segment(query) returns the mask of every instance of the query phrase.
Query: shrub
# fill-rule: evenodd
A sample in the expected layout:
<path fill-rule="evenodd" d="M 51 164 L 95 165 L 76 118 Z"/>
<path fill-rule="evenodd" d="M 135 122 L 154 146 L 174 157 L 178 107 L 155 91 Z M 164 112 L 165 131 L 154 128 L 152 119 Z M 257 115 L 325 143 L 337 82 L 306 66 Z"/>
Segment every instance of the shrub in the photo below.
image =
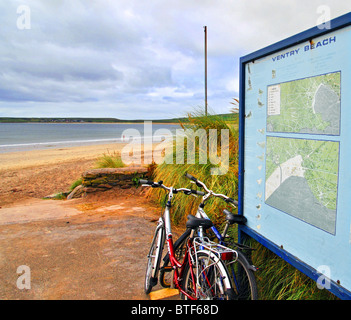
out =
<path fill-rule="evenodd" d="M 198 112 L 188 114 L 189 122 L 181 125 L 185 129 L 191 129 L 195 131 L 199 129 L 205 129 L 208 135 L 209 129 L 217 129 L 217 138 L 218 154 L 220 154 L 220 141 L 221 129 L 225 129 L 229 130 L 229 171 L 224 175 L 211 175 L 210 171 L 214 166 L 209 160 L 209 156 L 207 156 L 207 163 L 203 164 L 199 164 L 199 143 L 196 144 L 195 159 L 195 164 L 187 164 L 187 148 L 184 146 L 184 164 L 177 164 L 175 160 L 176 152 L 171 155 L 174 157 L 172 164 L 167 164 L 166 161 L 158 166 L 154 171 L 154 181 L 163 180 L 165 185 L 172 185 L 175 187 L 180 187 L 197 188 L 188 179 L 184 177 L 184 173 L 189 173 L 205 183 L 208 187 L 216 192 L 225 194 L 233 198 L 237 198 L 238 168 L 238 133 L 237 126 L 228 124 L 221 116 L 215 115 L 210 115 L 206 116 Z M 190 213 L 195 214 L 199 203 L 200 199 L 196 200 L 183 194 L 178 194 L 173 202 L 173 222 L 177 224 L 182 221 L 183 223 L 185 217 Z M 206 211 L 214 222 L 221 222 L 221 211 L 228 206 L 223 200 L 216 198 L 210 198 L 206 206 Z M 163 204 L 164 191 L 160 189 L 149 190 L 148 195 L 150 198 Z M 234 211 L 232 206 L 230 210 Z"/>
<path fill-rule="evenodd" d="M 103 156 L 98 159 L 96 163 L 96 168 L 118 168 L 123 167 L 125 166 L 119 154 L 120 153 L 114 152 L 111 155 L 108 151 L 108 153 L 104 153 Z"/>

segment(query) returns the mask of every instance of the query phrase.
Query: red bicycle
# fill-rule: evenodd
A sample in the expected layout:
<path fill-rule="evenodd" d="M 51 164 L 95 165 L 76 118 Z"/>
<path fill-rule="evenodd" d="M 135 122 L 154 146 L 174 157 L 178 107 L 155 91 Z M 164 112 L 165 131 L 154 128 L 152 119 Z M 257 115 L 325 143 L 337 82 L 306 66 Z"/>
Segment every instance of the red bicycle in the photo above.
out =
<path fill-rule="evenodd" d="M 167 244 L 169 259 L 172 268 L 173 276 L 173 286 L 179 290 L 182 298 L 194 300 L 201 299 L 221 300 L 230 299 L 234 299 L 235 295 L 231 283 L 229 274 L 224 261 L 228 256 L 232 261 L 233 257 L 238 257 L 238 253 L 234 250 L 211 241 L 208 238 L 196 236 L 198 229 L 206 230 L 214 225 L 210 220 L 189 215 L 186 225 L 191 231 L 187 243 L 184 254 L 181 262 L 176 258 L 173 244 L 170 215 L 170 211 L 172 199 L 175 194 L 182 192 L 187 195 L 205 195 L 200 191 L 182 188 L 176 189 L 172 187 L 166 187 L 162 181 L 156 182 L 141 179 L 140 182 L 143 186 L 147 186 L 155 188 L 162 188 L 168 192 L 168 197 L 163 216 L 159 217 L 148 257 L 145 281 L 145 294 L 150 293 L 153 287 L 157 284 L 163 247 L 167 239 Z"/>

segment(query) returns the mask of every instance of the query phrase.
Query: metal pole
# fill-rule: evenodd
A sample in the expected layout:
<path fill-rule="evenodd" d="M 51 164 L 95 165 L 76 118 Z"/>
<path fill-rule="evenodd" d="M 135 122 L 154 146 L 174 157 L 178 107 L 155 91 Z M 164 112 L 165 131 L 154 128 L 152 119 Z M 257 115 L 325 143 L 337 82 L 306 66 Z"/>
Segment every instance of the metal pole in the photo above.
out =
<path fill-rule="evenodd" d="M 207 117 L 207 26 L 204 26 L 204 34 L 205 50 L 205 114 Z"/>

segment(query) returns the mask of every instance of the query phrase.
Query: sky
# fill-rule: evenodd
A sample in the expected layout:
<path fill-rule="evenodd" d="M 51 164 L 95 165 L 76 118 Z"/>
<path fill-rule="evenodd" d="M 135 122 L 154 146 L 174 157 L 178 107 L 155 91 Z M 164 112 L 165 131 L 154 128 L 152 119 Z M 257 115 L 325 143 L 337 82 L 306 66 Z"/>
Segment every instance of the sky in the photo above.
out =
<path fill-rule="evenodd" d="M 208 108 L 213 113 L 229 113 L 232 106 L 230 102 L 239 97 L 239 58 L 315 26 L 328 17 L 332 19 L 351 11 L 351 1 L 347 0 L 284 0 L 90 0 L 8 0 L 0 2 L 0 117 L 110 117 L 122 119 L 163 119 L 186 116 L 188 112 L 204 108 L 204 26 L 207 26 L 207 72 Z"/>

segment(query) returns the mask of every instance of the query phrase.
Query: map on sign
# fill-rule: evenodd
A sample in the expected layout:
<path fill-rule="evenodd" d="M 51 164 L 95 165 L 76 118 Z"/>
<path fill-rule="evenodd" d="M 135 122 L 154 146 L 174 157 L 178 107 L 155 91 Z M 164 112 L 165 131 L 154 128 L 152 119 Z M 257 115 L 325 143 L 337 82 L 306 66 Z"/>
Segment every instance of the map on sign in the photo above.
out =
<path fill-rule="evenodd" d="M 335 234 L 337 198 L 339 156 L 339 142 L 315 140 L 272 137 L 267 137 L 266 154 L 266 172 L 265 195 L 265 203 L 273 207 L 291 215 L 330 233 Z"/>
<path fill-rule="evenodd" d="M 340 88 L 341 76 L 340 72 L 335 72 L 326 74 L 268 86 L 267 99 L 267 132 L 285 132 L 314 134 L 340 135 Z"/>

